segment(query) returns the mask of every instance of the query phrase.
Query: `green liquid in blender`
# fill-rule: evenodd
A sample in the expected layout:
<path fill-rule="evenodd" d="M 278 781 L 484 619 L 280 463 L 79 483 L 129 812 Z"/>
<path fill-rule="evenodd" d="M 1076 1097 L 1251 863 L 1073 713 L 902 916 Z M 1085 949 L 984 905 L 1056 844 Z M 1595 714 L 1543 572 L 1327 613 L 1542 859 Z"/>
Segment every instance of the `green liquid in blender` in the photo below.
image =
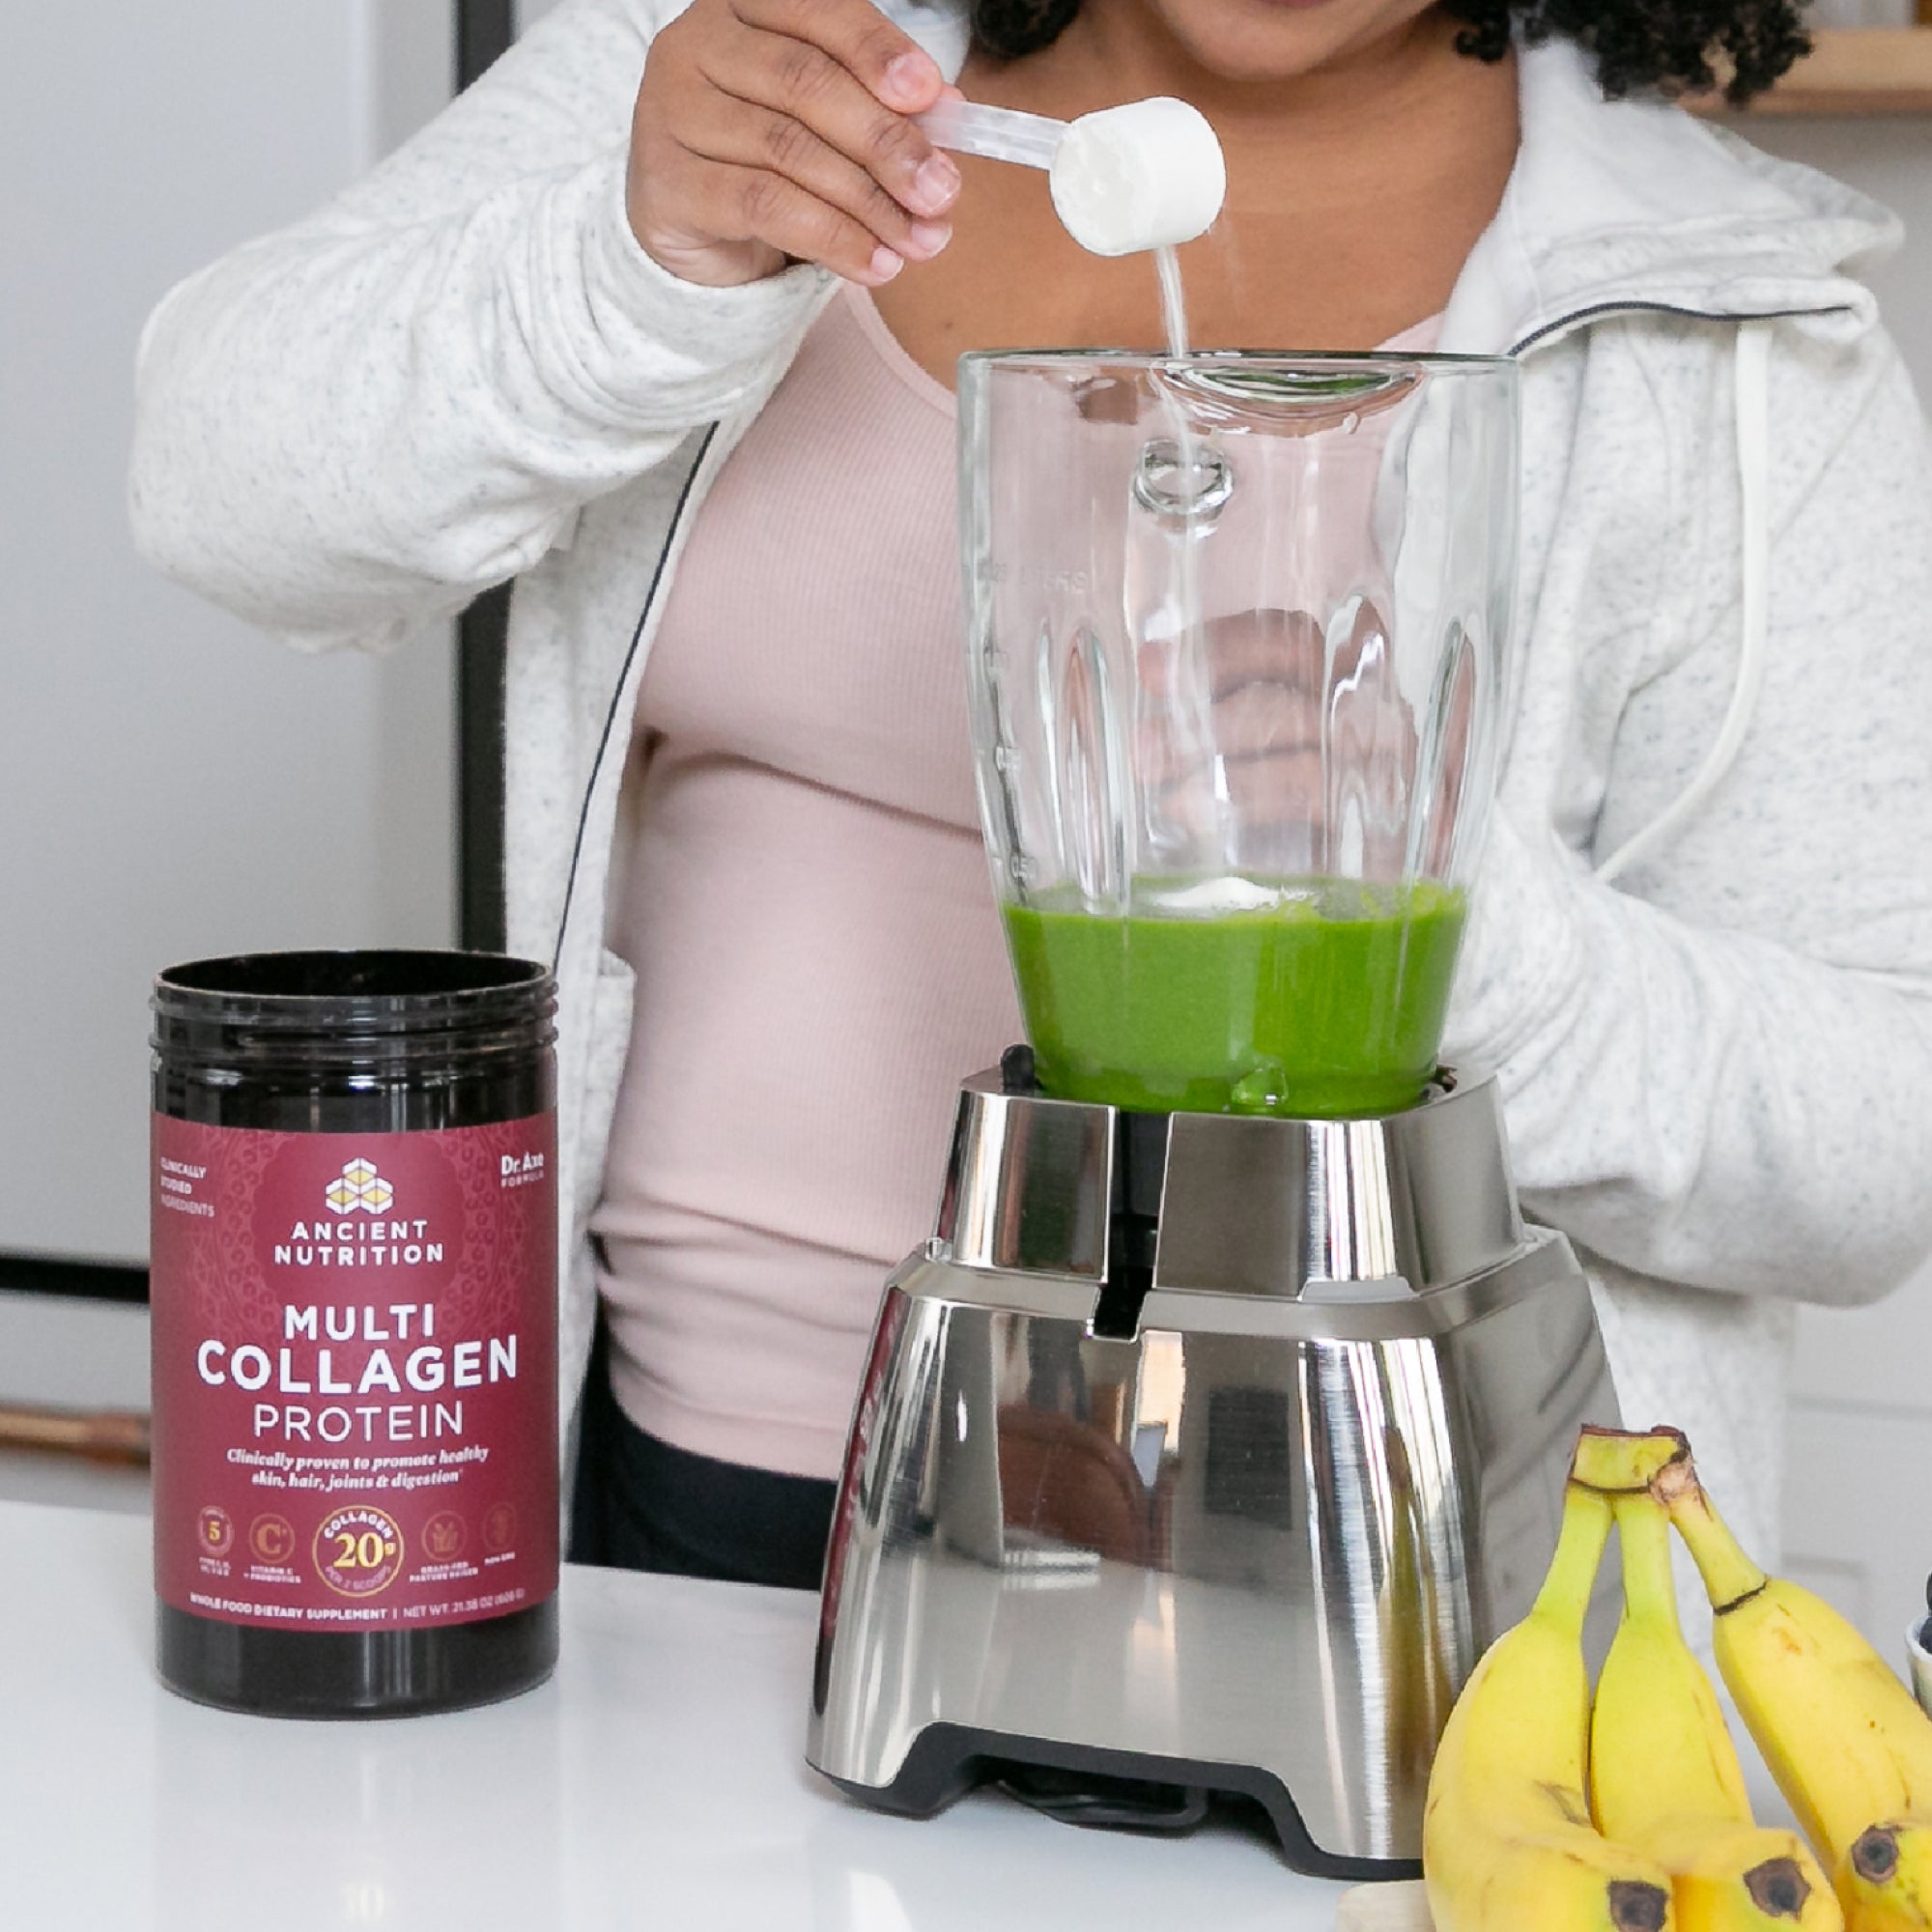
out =
<path fill-rule="evenodd" d="M 1388 885 L 1328 879 L 1248 882 L 1273 902 L 1236 911 L 1183 912 L 1187 881 L 1164 881 L 1139 894 L 1125 918 L 1089 913 L 1074 893 L 1004 908 L 1009 943 L 1040 1085 L 1051 1095 L 1142 1111 L 1192 1111 L 1334 1118 L 1389 1113 L 1415 1104 L 1434 1071 L 1464 918 L 1463 893 L 1426 879 Z"/>

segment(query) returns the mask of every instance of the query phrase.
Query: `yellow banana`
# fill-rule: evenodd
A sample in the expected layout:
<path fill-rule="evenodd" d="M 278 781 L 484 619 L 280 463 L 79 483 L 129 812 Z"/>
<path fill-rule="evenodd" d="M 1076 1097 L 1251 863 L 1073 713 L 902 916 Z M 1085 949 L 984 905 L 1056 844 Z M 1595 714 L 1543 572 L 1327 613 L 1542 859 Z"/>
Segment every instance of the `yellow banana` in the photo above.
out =
<path fill-rule="evenodd" d="M 1745 1552 L 1717 1514 L 1688 1461 L 1662 1469 L 1654 1489 L 1691 1551 L 1714 1608 L 1714 1644 L 1722 1674 L 1758 1747 L 1807 1833 L 1830 1863 L 1849 1932 L 1921 1932 L 1932 1925 L 1932 1725 L 1902 1683 L 1858 1632 L 1819 1598 L 1788 1580 L 1770 1578 Z"/>
<path fill-rule="evenodd" d="M 1550 1570 L 1528 1615 L 1495 1641 L 1481 1659 L 1451 1713 L 1435 1759 L 1425 1804 L 1423 1861 L 1430 1908 L 1437 1932 L 1665 1932 L 1673 1923 L 1668 1880 L 1659 1866 L 1604 1838 L 1591 1825 L 1583 1795 L 1590 1691 L 1581 1648 L 1581 1627 L 1610 1524 L 1609 1505 L 1601 1495 L 1574 1482 L 1566 1490 L 1562 1528 Z"/>
<path fill-rule="evenodd" d="M 1590 1736 L 1591 1803 L 1598 1830 L 1655 1860 L 1670 1874 L 1679 1932 L 1769 1932 L 1802 1926 L 1809 1932 L 1842 1932 L 1843 1920 L 1828 1881 L 1797 1833 L 1754 1825 L 1742 1770 L 1714 1688 L 1682 1635 L 1672 1577 L 1667 1517 L 1655 1498 L 1642 1489 L 1621 1492 L 1612 1499 L 1623 1557 L 1624 1615 L 1597 1684 Z"/>
<path fill-rule="evenodd" d="M 1839 1861 L 1837 1887 L 1851 1932 L 1918 1932 L 1929 1923 L 1925 1903 L 1932 1900 L 1932 1825 L 1922 1814 L 1918 1818 L 1867 1828 Z"/>

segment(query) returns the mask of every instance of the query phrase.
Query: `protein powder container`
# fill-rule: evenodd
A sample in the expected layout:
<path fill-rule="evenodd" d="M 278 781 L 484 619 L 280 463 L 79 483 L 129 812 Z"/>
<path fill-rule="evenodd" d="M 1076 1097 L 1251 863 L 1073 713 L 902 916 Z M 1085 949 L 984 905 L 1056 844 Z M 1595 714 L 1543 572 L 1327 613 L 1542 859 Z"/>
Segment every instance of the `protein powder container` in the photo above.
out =
<path fill-rule="evenodd" d="M 160 1677 L 188 1697 L 242 1711 L 305 1717 L 400 1715 L 497 1700 L 543 1681 L 556 1660 L 558 1550 L 554 989 L 542 966 L 504 957 L 435 952 L 270 953 L 185 964 L 160 976 L 155 992 L 152 1253 L 154 1531 Z"/>

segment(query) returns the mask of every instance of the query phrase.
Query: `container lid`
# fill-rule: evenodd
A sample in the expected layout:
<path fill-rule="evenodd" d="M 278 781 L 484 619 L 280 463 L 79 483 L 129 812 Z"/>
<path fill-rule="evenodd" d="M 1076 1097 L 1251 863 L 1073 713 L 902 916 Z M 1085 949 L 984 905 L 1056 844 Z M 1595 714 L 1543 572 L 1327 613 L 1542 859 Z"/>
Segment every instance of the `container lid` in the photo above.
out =
<path fill-rule="evenodd" d="M 454 1054 L 529 1051 L 549 1047 L 554 1039 L 555 988 L 549 970 L 534 962 L 497 954 L 427 950 L 264 952 L 190 962 L 165 970 L 156 980 L 154 1047 L 164 1056 L 215 1059 L 228 1064 L 310 1062 L 320 1066 L 352 1066 Z"/>

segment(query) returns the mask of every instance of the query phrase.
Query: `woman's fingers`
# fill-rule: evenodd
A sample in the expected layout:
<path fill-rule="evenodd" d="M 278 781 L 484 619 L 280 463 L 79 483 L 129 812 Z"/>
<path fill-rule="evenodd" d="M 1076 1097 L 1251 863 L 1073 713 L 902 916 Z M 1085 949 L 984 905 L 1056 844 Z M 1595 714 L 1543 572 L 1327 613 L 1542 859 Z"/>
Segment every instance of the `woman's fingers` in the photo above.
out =
<path fill-rule="evenodd" d="M 730 0 L 732 13 L 747 25 L 816 47 L 866 87 L 881 103 L 901 115 L 916 114 L 934 104 L 944 90 L 944 77 L 932 58 L 868 0 Z"/>
<path fill-rule="evenodd" d="M 903 259 L 864 223 L 771 169 L 702 159 L 694 168 L 680 202 L 687 221 L 713 245 L 766 252 L 777 258 L 814 262 L 848 279 L 875 287 L 891 279 L 903 267 Z"/>
<path fill-rule="evenodd" d="M 1269 608 L 1209 618 L 1200 629 L 1198 643 L 1192 636 L 1159 639 L 1141 644 L 1138 657 L 1141 687 L 1155 697 L 1169 697 L 1204 671 L 1211 698 L 1218 700 L 1246 683 L 1262 679 L 1313 692 L 1324 682 L 1324 639 L 1321 624 L 1306 611 Z"/>
<path fill-rule="evenodd" d="M 1143 721 L 1138 739 L 1140 770 L 1148 782 L 1161 784 L 1182 779 L 1215 759 L 1239 760 L 1320 749 L 1323 737 L 1321 705 L 1316 696 L 1278 685 L 1255 683 L 1243 686 L 1230 697 L 1215 704 L 1203 731 L 1192 720 L 1170 719 L 1155 711 Z"/>
<path fill-rule="evenodd" d="M 870 174 L 814 134 L 804 123 L 762 106 L 741 102 L 742 111 L 724 120 L 708 137 L 702 159 L 767 175 L 794 185 L 810 197 L 846 215 L 877 242 L 902 259 L 924 260 L 937 253 L 951 237 L 949 224 L 914 215 L 884 189 Z M 852 264 L 815 255 L 810 257 L 844 274 Z M 775 236 L 762 237 L 797 254 Z M 847 237 L 847 256 L 855 243 Z"/>
<path fill-rule="evenodd" d="M 735 0 L 739 17 L 752 28 L 724 70 L 710 70 L 706 76 L 722 91 L 773 111 L 782 121 L 793 123 L 870 176 L 884 192 L 914 216 L 941 216 L 956 197 L 961 181 L 957 168 L 907 117 L 933 104 L 943 90 L 938 68 L 865 0 Z"/>
<path fill-rule="evenodd" d="M 661 265 L 689 280 L 724 286 L 772 273 L 788 258 L 812 262 L 873 286 L 944 246 L 951 233 L 943 215 L 958 192 L 958 171 L 908 119 L 947 92 L 932 59 L 867 0 L 696 0 L 652 41 L 634 118 L 626 205 L 637 240 Z"/>

